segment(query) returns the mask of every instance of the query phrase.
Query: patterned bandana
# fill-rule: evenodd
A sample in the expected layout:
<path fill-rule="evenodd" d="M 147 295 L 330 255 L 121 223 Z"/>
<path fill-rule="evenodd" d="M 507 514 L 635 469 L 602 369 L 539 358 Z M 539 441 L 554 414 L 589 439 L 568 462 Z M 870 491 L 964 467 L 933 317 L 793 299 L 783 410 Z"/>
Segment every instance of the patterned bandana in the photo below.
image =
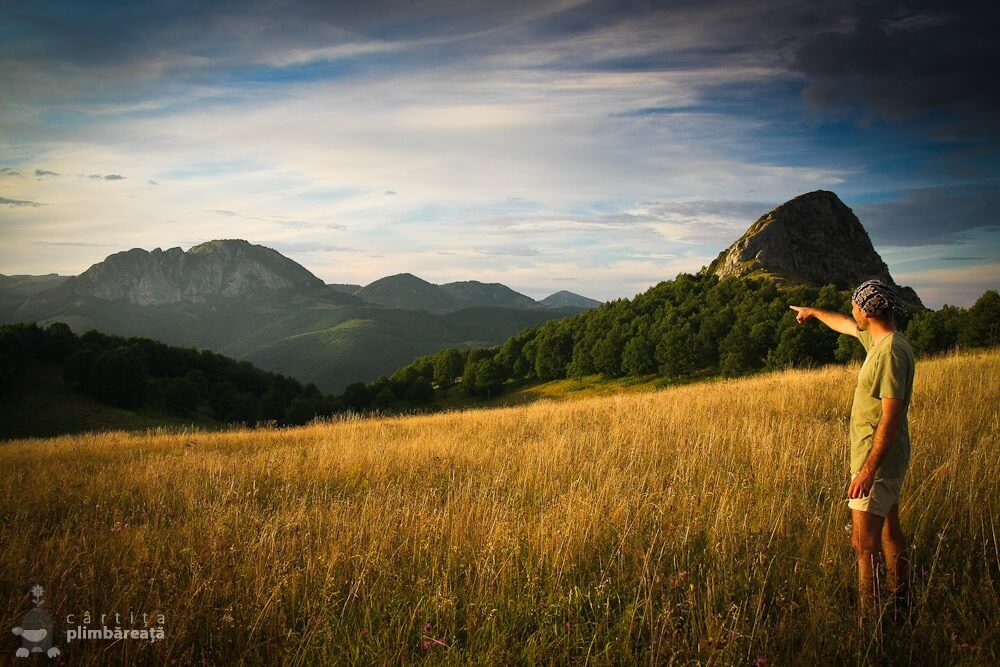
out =
<path fill-rule="evenodd" d="M 897 292 L 889 285 L 879 279 L 873 279 L 864 282 L 854 291 L 852 299 L 867 316 L 890 317 L 903 306 Z"/>

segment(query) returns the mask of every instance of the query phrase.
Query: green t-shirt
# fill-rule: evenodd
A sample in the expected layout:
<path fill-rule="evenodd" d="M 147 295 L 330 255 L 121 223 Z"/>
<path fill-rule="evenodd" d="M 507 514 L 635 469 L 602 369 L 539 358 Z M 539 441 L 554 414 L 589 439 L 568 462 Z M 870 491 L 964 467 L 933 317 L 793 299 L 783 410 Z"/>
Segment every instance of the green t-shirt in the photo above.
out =
<path fill-rule="evenodd" d="M 882 414 L 882 397 L 904 399 L 902 420 L 899 429 L 877 472 L 877 477 L 888 478 L 902 477 L 907 469 L 910 457 L 910 440 L 908 428 L 908 410 L 911 398 L 915 367 L 914 355 L 909 342 L 902 332 L 897 331 L 886 335 L 873 346 L 871 333 L 859 330 L 857 336 L 867 353 L 858 375 L 858 380 L 853 399 L 850 422 L 851 474 L 856 474 L 861 469 L 872 446 L 875 431 Z"/>

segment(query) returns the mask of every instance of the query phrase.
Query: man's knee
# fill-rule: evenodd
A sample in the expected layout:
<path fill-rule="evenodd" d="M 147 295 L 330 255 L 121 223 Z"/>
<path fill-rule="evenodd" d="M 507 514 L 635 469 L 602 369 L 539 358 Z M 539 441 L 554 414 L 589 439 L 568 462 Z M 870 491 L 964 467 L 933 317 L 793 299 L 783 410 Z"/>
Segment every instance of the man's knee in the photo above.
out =
<path fill-rule="evenodd" d="M 859 511 L 854 511 L 852 518 L 854 529 L 852 533 L 852 546 L 855 552 L 859 557 L 877 554 L 881 551 L 882 546 L 881 541 L 883 525 L 883 518 Z"/>
<path fill-rule="evenodd" d="M 906 549 L 906 540 L 905 536 L 899 528 L 893 530 L 885 531 L 882 536 L 882 542 L 883 550 L 895 552 L 904 552 Z"/>
<path fill-rule="evenodd" d="M 881 542 L 878 536 L 861 533 L 856 533 L 852 535 L 852 546 L 857 556 L 862 557 L 868 557 L 876 555 L 881 552 L 882 548 Z"/>

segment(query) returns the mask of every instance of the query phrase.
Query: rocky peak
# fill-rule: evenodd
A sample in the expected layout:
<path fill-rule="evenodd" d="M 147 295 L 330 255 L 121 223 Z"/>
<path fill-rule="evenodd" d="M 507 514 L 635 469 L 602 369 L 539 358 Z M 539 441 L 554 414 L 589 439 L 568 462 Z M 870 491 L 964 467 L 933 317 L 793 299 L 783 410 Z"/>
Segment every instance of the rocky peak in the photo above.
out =
<path fill-rule="evenodd" d="M 897 287 L 902 297 L 913 305 L 923 306 L 912 288 L 896 286 L 886 265 L 874 248 L 868 234 L 855 214 L 834 192 L 818 190 L 795 197 L 762 216 L 732 245 L 718 256 L 704 271 L 721 277 L 761 275 L 771 277 L 782 283 L 836 284 L 840 289 L 852 289 L 865 280 L 877 278 Z"/>
<path fill-rule="evenodd" d="M 73 290 L 76 294 L 109 300 L 124 300 L 143 305 L 179 302 L 203 302 L 215 296 L 235 297 L 259 290 L 320 286 L 325 283 L 302 266 L 274 250 L 239 239 L 213 240 L 194 246 L 186 252 L 177 246 L 164 251 L 160 247 L 149 251 L 139 248 L 113 254 L 91 267 L 74 279 Z"/>

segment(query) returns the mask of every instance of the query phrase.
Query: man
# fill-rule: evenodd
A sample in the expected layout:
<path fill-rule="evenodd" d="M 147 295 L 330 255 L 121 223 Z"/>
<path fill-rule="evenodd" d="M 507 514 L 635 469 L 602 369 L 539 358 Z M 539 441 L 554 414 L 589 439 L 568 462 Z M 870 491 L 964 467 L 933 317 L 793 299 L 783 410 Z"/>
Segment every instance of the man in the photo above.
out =
<path fill-rule="evenodd" d="M 903 305 L 891 286 L 879 280 L 870 280 L 861 284 L 852 295 L 852 319 L 841 314 L 808 307 L 790 306 L 798 313 L 796 319 L 800 324 L 813 317 L 837 332 L 858 338 L 867 354 L 859 372 L 850 417 L 851 479 L 848 489 L 848 505 L 852 514 L 852 544 L 857 556 L 860 603 L 863 611 L 873 610 L 876 599 L 876 560 L 880 552 L 885 555 L 890 593 L 899 601 L 904 600 L 908 575 L 906 540 L 900 526 L 898 511 L 899 492 L 910 460 L 910 443 L 907 415 L 911 397 L 915 366 L 912 348 L 902 332 L 897 331 L 894 316 Z"/>

